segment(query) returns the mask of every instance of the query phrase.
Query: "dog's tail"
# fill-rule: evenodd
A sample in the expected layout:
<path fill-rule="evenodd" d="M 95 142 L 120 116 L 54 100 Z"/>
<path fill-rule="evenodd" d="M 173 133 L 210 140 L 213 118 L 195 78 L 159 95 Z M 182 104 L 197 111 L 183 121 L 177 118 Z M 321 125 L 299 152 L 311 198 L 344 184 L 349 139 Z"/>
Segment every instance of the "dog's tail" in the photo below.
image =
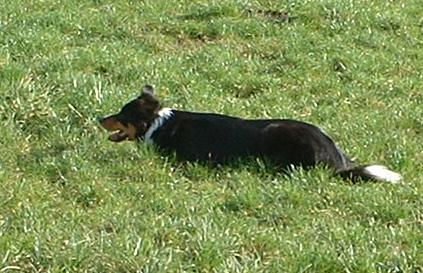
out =
<path fill-rule="evenodd" d="M 393 171 L 382 165 L 362 165 L 340 170 L 336 173 L 346 179 L 348 179 L 354 182 L 359 180 L 368 181 L 375 181 L 393 183 L 399 183 L 402 177 L 399 173 Z"/>

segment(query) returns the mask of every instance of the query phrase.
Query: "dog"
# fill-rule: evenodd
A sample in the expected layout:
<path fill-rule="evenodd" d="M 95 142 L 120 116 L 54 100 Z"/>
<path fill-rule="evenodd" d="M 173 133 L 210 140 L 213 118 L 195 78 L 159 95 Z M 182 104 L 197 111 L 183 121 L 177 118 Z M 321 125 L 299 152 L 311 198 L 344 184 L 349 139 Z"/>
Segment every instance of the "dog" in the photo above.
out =
<path fill-rule="evenodd" d="M 301 167 L 305 169 L 319 165 L 327 166 L 336 175 L 354 182 L 359 181 L 375 181 L 397 183 L 401 180 L 401 175 L 381 165 L 357 165 L 347 157 L 344 153 L 324 131 L 313 125 L 300 121 L 288 119 L 264 119 L 250 120 L 219 114 L 182 111 L 169 108 L 163 108 L 154 93 L 154 88 L 150 85 L 145 85 L 140 95 L 135 99 L 123 106 L 119 113 L 99 119 L 101 126 L 111 133 L 109 137 L 109 141 L 120 142 L 125 140 L 136 141 L 143 141 L 148 144 L 152 144 L 166 154 L 175 154 L 177 159 L 188 161 L 209 163 L 220 165 L 246 158 L 259 158 L 287 172 L 294 167 Z"/>

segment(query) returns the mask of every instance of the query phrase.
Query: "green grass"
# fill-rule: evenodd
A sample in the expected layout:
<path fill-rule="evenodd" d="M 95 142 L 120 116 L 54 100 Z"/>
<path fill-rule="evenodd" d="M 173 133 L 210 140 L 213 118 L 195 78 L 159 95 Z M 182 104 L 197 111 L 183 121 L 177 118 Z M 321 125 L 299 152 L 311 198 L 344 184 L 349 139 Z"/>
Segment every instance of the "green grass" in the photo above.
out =
<path fill-rule="evenodd" d="M 0 185 L 0 272 L 423 272 L 423 184 L 421 179 L 423 131 L 423 6 L 420 1 L 147 1 L 22 1 L 0 0 Z M 402 185 L 375 183 L 354 185 L 330 176 L 324 169 L 299 170 L 288 176 L 258 162 L 251 162 L 237 168 L 212 169 L 196 164 L 186 164 L 162 157 L 149 147 L 132 143 L 114 144 L 107 141 L 107 135 L 97 124 L 96 117 L 116 112 L 125 103 L 136 96 L 146 82 L 154 85 L 165 106 L 196 111 L 211 111 L 251 118 L 294 118 L 317 124 L 330 134 L 348 154 L 365 163 L 381 163 L 404 174 Z M 274 14 L 259 11 L 279 11 Z"/>

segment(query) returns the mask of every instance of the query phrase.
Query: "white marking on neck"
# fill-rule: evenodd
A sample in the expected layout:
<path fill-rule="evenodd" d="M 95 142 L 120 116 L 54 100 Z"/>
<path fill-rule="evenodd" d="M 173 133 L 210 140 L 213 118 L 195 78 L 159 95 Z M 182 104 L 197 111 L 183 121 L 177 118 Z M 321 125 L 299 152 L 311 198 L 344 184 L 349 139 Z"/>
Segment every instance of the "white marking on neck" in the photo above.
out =
<path fill-rule="evenodd" d="M 152 137 L 153 133 L 161 127 L 166 120 L 170 118 L 173 114 L 173 109 L 169 108 L 162 108 L 158 113 L 158 117 L 154 120 L 144 136 L 144 142 L 148 144 L 152 144 L 154 143 Z"/>

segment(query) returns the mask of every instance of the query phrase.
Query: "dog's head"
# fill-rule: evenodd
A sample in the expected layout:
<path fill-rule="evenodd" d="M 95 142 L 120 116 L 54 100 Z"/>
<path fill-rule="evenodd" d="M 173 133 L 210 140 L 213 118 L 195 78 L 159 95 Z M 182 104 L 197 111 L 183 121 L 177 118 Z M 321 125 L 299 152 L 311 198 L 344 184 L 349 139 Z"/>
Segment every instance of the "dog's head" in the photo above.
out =
<path fill-rule="evenodd" d="M 139 97 L 131 101 L 122 107 L 119 113 L 102 118 L 99 119 L 100 125 L 110 132 L 114 132 L 109 136 L 109 140 L 116 142 L 120 142 L 126 140 L 135 140 L 142 139 L 144 135 L 157 115 L 157 114 L 160 109 L 160 103 L 154 96 L 154 88 L 149 85 L 145 85 Z"/>

